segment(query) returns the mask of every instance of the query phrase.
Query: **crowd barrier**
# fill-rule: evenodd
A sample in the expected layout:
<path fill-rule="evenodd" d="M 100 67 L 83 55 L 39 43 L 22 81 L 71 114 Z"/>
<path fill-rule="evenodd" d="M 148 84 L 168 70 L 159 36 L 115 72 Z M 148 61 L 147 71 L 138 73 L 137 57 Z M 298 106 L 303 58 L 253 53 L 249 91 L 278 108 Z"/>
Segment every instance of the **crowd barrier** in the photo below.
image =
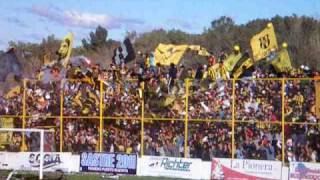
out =
<path fill-rule="evenodd" d="M 249 180 L 261 179 L 268 180 L 301 180 L 299 179 L 309 180 L 320 179 L 320 164 L 315 163 L 295 162 L 290 162 L 289 168 L 285 166 L 280 162 L 260 160 L 240 159 L 215 158 L 210 162 L 199 159 L 167 157 L 163 156 L 145 156 L 139 157 L 135 154 L 106 153 L 83 152 L 79 155 L 75 155 L 66 153 L 45 153 L 44 160 L 44 171 L 49 172 L 61 171 L 69 173 L 89 172 L 104 173 L 114 175 L 132 175 L 143 176 L 164 177 L 184 179 L 193 179 L 232 180 L 236 179 Z M 9 152 L 2 152 L 0 155 L 0 169 L 13 170 L 39 171 L 39 153 L 31 152 L 19 152 L 15 153 Z"/>
<path fill-rule="evenodd" d="M 224 158 L 236 159 L 236 148 L 243 143 L 247 137 L 255 138 L 254 133 L 266 131 L 270 132 L 277 142 L 274 159 L 288 164 L 288 143 L 278 143 L 280 142 L 295 141 L 299 143 L 303 139 L 293 138 L 292 132 L 303 125 L 312 132 L 319 130 L 319 117 L 315 120 L 296 120 L 296 117 L 309 116 L 300 111 L 302 103 L 316 103 L 315 86 L 316 79 L 310 78 L 270 78 L 268 79 L 249 79 L 245 80 L 233 79 L 225 81 L 209 82 L 205 81 L 201 82 L 188 80 L 172 89 L 174 96 L 167 92 L 160 92 L 150 84 L 137 84 L 136 80 L 121 82 L 101 82 L 93 88 L 89 85 L 83 88 L 83 92 L 79 95 L 76 89 L 78 81 L 70 80 L 65 80 L 58 84 L 47 89 L 41 87 L 33 80 L 24 80 L 24 86 L 20 104 L 23 105 L 17 114 L 0 115 L 2 119 L 14 118 L 15 127 L 24 128 L 30 128 L 41 119 L 41 123 L 36 127 L 55 129 L 53 142 L 56 146 L 51 148 L 51 152 L 79 152 L 83 151 L 106 152 L 111 151 L 108 145 L 113 136 L 120 136 L 119 142 L 123 142 L 122 146 L 132 145 L 138 142 L 137 149 L 132 148 L 129 152 L 137 153 L 141 156 L 146 155 L 152 155 L 156 153 L 149 150 L 164 142 L 158 143 L 153 140 L 159 137 L 152 132 L 160 132 L 164 135 L 175 133 L 167 140 L 178 146 L 167 156 L 201 158 L 195 151 L 196 142 L 201 138 L 213 147 L 221 144 L 227 148 Z M 75 132 L 70 132 L 75 124 L 82 124 L 89 123 L 91 132 L 96 134 L 91 142 L 83 149 L 75 144 L 71 144 L 74 140 Z M 39 111 L 36 107 L 43 102 L 41 98 L 37 104 L 33 104 L 34 96 L 38 98 L 39 94 L 47 99 L 44 107 L 51 105 L 56 108 L 53 113 L 45 110 Z M 210 130 L 214 137 L 219 139 L 219 142 L 212 141 L 202 133 Z M 291 91 L 292 86 L 294 91 L 300 91 L 304 99 L 295 98 Z M 28 137 L 22 133 L 22 147 L 26 147 Z M 80 97 L 85 94 L 90 100 L 87 105 L 83 102 L 85 98 Z M 250 101 L 254 97 L 258 103 L 262 102 L 260 107 Z M 251 109 L 262 109 L 254 113 L 250 113 Z M 310 87 L 309 89 L 301 88 L 301 84 Z M 115 102 L 114 97 L 124 101 Z M 21 148 L 22 152 L 30 149 Z M 163 106 L 158 106 L 161 100 Z M 300 137 L 298 133 L 293 137 Z M 164 98 L 162 93 L 167 93 Z"/>

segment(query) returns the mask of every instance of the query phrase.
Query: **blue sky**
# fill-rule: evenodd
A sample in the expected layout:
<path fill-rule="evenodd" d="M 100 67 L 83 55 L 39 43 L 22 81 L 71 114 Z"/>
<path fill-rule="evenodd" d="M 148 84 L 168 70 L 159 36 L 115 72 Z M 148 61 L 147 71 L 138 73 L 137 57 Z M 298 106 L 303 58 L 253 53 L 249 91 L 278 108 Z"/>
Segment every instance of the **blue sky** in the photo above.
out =
<path fill-rule="evenodd" d="M 90 31 L 94 30 L 96 26 L 100 24 L 108 29 L 109 38 L 120 40 L 125 36 L 126 32 L 134 30 L 140 33 L 159 28 L 169 29 L 176 28 L 191 33 L 201 33 L 205 27 L 209 26 L 212 20 L 224 15 L 232 17 L 237 24 L 242 24 L 257 18 L 269 18 L 278 15 L 284 16 L 293 14 L 313 16 L 318 19 L 320 18 L 320 0 L 62 0 L 14 0 L 10 1 L 1 0 L 0 5 L 1 9 L 0 14 L 0 49 L 5 50 L 8 46 L 8 41 L 40 42 L 42 38 L 52 34 L 59 38 L 61 38 L 71 31 L 75 34 L 76 40 L 76 44 L 79 45 L 82 38 L 87 38 Z"/>

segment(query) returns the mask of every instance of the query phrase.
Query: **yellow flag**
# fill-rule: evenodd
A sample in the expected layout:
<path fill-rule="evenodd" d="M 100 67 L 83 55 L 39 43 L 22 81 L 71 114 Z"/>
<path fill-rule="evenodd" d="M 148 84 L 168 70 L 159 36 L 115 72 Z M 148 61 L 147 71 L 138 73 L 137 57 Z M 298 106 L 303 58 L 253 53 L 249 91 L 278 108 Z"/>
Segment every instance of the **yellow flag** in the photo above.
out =
<path fill-rule="evenodd" d="M 315 108 L 316 108 L 315 110 L 317 118 L 320 118 L 320 80 L 316 80 L 315 83 L 315 87 L 316 99 Z"/>
<path fill-rule="evenodd" d="M 176 96 L 168 96 L 165 100 L 163 104 L 164 107 L 166 107 L 170 105 L 176 100 Z"/>
<path fill-rule="evenodd" d="M 58 52 L 59 55 L 61 60 L 62 60 L 62 64 L 65 68 L 68 65 L 69 61 L 72 51 L 74 37 L 72 33 L 69 33 L 62 41 L 59 49 Z"/>
<path fill-rule="evenodd" d="M 222 66 L 221 67 L 219 63 L 218 63 L 214 65 L 210 67 L 209 66 L 208 73 L 208 74 L 212 80 L 222 79 L 224 80 L 229 79 L 229 74 L 224 65 Z"/>
<path fill-rule="evenodd" d="M 239 78 L 241 74 L 243 74 L 244 69 L 247 69 L 251 67 L 251 65 L 252 67 L 254 63 L 252 59 L 250 58 L 249 58 L 243 62 L 239 68 L 237 68 L 233 74 L 234 79 L 235 78 Z"/>
<path fill-rule="evenodd" d="M 216 80 L 217 76 L 217 72 L 219 67 L 219 64 L 216 64 L 208 68 L 208 77 L 209 75 L 212 80 Z"/>
<path fill-rule="evenodd" d="M 204 48 L 198 45 L 190 45 L 187 47 L 191 50 L 199 52 L 198 53 L 198 55 L 203 56 L 210 56 L 210 53 Z"/>
<path fill-rule="evenodd" d="M 162 65 L 169 65 L 172 63 L 176 65 L 177 65 L 188 47 L 188 45 L 182 45 L 164 44 L 160 43 L 156 49 L 154 54 L 155 56 L 155 60 L 156 64 L 159 63 Z"/>
<path fill-rule="evenodd" d="M 178 64 L 183 56 L 187 49 L 194 51 L 197 51 L 198 55 L 201 56 L 210 56 L 210 53 L 204 48 L 198 45 L 189 45 L 185 44 L 181 45 L 165 44 L 160 43 L 156 49 L 154 54 L 155 56 L 155 62 L 167 66 L 171 64 L 172 63 L 176 65 Z"/>
<path fill-rule="evenodd" d="M 195 51 L 200 51 L 201 49 L 202 48 L 198 45 L 189 45 L 189 49 Z"/>
<path fill-rule="evenodd" d="M 253 54 L 253 57 L 254 61 L 258 61 L 262 59 L 263 58 L 267 57 L 270 51 L 278 49 L 277 41 L 273 25 L 271 24 L 273 23 L 268 23 L 268 26 L 263 30 L 259 33 L 253 36 L 250 41 L 251 46 Z"/>
<path fill-rule="evenodd" d="M 279 53 L 277 57 L 273 60 L 272 61 L 271 63 L 277 72 L 289 72 L 292 68 L 291 62 L 287 49 L 282 49 Z"/>
<path fill-rule="evenodd" d="M 200 51 L 199 49 L 198 51 L 198 55 L 203 56 L 210 56 L 210 54 L 206 49 L 201 47 Z"/>
<path fill-rule="evenodd" d="M 227 71 L 231 72 L 234 68 L 238 61 L 241 59 L 242 55 L 243 54 L 239 53 L 237 54 L 233 54 L 229 55 L 225 61 L 224 62 L 224 66 L 226 67 Z"/>

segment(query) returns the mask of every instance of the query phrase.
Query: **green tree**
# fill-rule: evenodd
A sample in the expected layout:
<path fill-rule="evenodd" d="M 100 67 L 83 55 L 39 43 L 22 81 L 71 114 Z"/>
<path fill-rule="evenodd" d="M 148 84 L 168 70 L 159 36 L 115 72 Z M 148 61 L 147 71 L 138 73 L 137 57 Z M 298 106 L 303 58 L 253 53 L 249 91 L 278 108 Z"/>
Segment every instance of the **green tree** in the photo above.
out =
<path fill-rule="evenodd" d="M 103 47 L 107 44 L 107 40 L 108 32 L 105 28 L 99 25 L 96 29 L 95 32 L 90 32 L 89 36 L 90 36 L 89 40 L 83 39 L 82 42 L 83 47 L 89 50 L 89 49 L 98 50 L 98 49 Z"/>

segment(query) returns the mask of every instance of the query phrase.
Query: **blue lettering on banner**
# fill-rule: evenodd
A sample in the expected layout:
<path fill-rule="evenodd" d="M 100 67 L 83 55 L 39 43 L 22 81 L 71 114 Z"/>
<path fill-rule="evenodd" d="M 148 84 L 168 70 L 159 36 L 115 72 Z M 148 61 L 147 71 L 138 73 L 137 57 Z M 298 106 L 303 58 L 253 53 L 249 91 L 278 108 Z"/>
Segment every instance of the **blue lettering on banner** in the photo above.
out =
<path fill-rule="evenodd" d="M 82 152 L 80 156 L 80 170 L 84 172 L 98 172 L 126 174 L 136 174 L 137 164 L 137 156 L 136 154 L 132 154 L 110 153 L 102 153 L 86 152 Z"/>
<path fill-rule="evenodd" d="M 158 168 L 158 165 L 166 170 L 179 171 L 188 172 L 190 171 L 190 167 L 192 163 L 192 162 L 183 161 L 182 159 L 176 158 L 173 160 L 169 160 L 171 159 L 164 157 L 161 162 L 159 161 L 158 160 L 149 164 L 149 167 Z"/>
<path fill-rule="evenodd" d="M 43 162 L 44 169 L 48 168 L 61 164 L 62 162 L 59 154 L 44 154 L 44 164 Z M 31 153 L 29 156 L 29 162 L 32 167 L 40 167 L 40 153 L 34 154 L 36 153 Z"/>

